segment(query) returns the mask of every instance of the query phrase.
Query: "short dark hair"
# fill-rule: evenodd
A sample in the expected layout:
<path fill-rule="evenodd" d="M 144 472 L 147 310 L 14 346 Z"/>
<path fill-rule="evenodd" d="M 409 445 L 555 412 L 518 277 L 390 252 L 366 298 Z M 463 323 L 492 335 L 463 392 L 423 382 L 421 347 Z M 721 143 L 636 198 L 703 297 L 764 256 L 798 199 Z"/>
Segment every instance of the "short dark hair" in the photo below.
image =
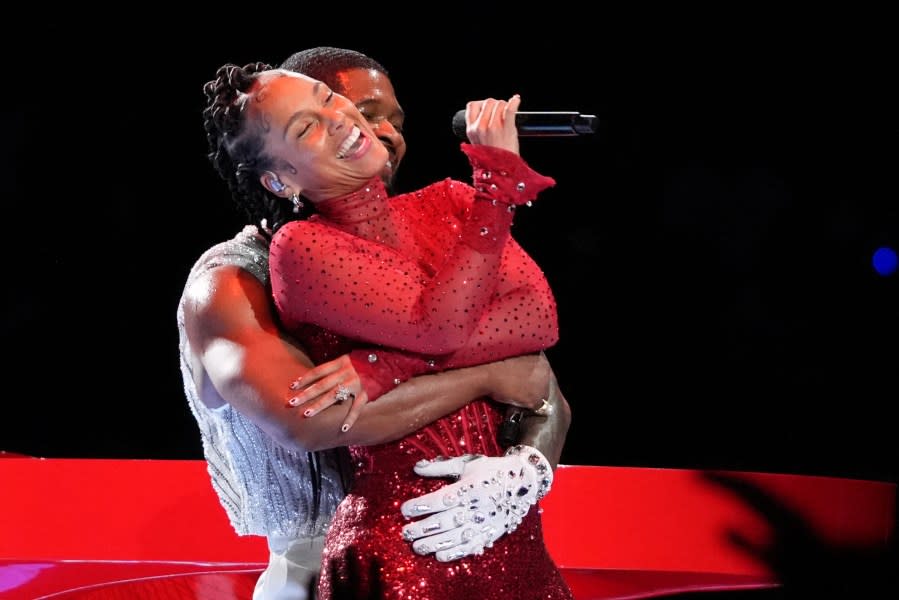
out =
<path fill-rule="evenodd" d="M 336 73 L 352 69 L 374 69 L 389 78 L 389 73 L 380 63 L 368 56 L 358 51 L 348 49 L 326 46 L 318 46 L 294 53 L 280 64 L 280 68 L 300 73 L 323 82 L 340 93 L 344 91 L 336 77 Z"/>

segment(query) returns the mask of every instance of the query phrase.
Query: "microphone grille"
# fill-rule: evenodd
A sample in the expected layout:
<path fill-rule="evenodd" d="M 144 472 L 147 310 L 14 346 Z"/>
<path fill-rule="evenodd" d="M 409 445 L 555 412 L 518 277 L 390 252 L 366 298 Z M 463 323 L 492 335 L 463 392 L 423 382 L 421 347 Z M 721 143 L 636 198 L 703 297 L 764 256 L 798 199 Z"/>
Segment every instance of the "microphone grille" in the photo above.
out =
<path fill-rule="evenodd" d="M 462 139 L 467 139 L 466 128 L 466 111 L 463 109 L 455 113 L 452 123 L 452 128 L 455 135 Z"/>

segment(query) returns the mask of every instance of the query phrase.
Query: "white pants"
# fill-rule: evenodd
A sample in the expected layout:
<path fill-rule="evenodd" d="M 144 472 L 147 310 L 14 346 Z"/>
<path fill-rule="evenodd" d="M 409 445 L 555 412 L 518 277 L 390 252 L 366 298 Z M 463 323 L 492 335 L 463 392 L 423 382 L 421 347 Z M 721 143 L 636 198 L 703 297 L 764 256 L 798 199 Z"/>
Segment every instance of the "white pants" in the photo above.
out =
<path fill-rule="evenodd" d="M 252 600 L 306 600 L 310 599 L 309 588 L 311 583 L 319 573 L 324 543 L 324 536 L 297 540 L 273 537 L 268 538 L 270 553 L 269 563 L 257 581 Z"/>

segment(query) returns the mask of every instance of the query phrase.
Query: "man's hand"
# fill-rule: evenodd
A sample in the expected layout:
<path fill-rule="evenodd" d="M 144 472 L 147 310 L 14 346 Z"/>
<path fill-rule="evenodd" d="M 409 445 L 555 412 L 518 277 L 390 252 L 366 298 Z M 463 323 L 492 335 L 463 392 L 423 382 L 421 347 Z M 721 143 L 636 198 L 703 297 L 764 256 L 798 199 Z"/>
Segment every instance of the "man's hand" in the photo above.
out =
<path fill-rule="evenodd" d="M 553 477 L 553 472 L 546 458 L 536 449 L 526 446 L 513 446 L 503 457 L 488 457 L 480 455 L 465 455 L 448 459 L 424 460 L 417 463 L 414 469 L 417 474 L 426 477 L 459 477 L 458 481 L 433 492 L 405 502 L 401 508 L 403 515 L 409 518 L 425 515 L 431 515 L 403 527 L 404 540 L 413 541 L 413 550 L 421 555 L 434 553 L 438 561 L 450 561 L 473 554 L 481 554 L 503 535 L 516 529 L 532 506 L 549 491 Z"/>

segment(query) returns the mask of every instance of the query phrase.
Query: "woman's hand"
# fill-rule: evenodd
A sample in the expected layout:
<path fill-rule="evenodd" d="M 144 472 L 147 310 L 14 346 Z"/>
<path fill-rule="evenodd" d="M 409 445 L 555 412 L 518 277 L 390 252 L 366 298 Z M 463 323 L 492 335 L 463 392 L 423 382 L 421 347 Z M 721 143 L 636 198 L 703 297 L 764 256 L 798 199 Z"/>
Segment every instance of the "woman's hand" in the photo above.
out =
<path fill-rule="evenodd" d="M 466 106 L 466 133 L 469 140 L 473 145 L 486 145 L 501 148 L 519 155 L 519 148 L 518 131 L 515 123 L 515 119 L 520 102 L 520 97 L 517 93 L 507 101 L 503 101 L 490 98 L 480 101 L 469 101 Z"/>
<path fill-rule="evenodd" d="M 367 400 L 368 396 L 352 363 L 346 354 L 335 359 L 312 368 L 290 385 L 290 390 L 301 391 L 287 402 L 290 407 L 304 406 L 303 414 L 307 417 L 313 416 L 332 405 L 350 401 L 350 407 L 341 429 L 344 433 L 354 424 Z"/>

